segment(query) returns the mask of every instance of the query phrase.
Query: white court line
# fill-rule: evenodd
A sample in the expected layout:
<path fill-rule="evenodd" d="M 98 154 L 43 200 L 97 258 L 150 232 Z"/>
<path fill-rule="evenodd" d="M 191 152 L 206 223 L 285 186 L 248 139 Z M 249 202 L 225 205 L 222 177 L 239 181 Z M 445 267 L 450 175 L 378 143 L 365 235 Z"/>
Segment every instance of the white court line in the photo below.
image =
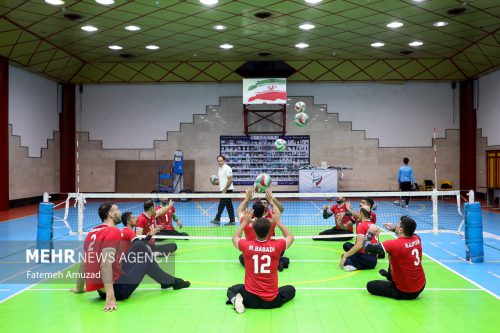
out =
<path fill-rule="evenodd" d="M 488 293 L 493 296 L 497 299 L 500 299 L 500 296 L 491 291 L 472 280 L 468 278 L 454 270 L 437 260 L 425 253 L 424 254 L 433 261 L 445 268 L 454 273 L 465 280 L 469 282 Z"/>
<path fill-rule="evenodd" d="M 324 291 L 325 290 L 340 291 L 344 291 L 361 290 L 366 291 L 366 288 L 344 287 L 297 287 L 296 290 Z M 425 288 L 424 292 L 425 291 L 484 291 L 481 289 L 477 288 Z M 209 291 L 216 290 L 226 290 L 229 288 L 223 287 L 192 287 L 183 289 L 184 291 L 195 290 Z M 34 288 L 27 291 L 62 291 L 69 292 L 68 288 Z M 136 290 L 149 291 L 160 291 L 164 289 L 159 288 L 139 288 Z"/>

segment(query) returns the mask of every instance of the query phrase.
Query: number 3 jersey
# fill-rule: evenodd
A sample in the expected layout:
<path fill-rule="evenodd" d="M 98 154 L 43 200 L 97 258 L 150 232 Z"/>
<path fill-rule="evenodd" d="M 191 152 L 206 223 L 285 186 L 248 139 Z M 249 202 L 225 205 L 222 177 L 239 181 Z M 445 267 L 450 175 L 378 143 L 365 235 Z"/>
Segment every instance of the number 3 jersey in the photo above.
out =
<path fill-rule="evenodd" d="M 421 239 L 418 235 L 414 235 L 410 238 L 400 237 L 396 239 L 384 241 L 382 244 L 385 250 L 389 255 L 389 260 L 392 279 L 398 289 L 404 292 L 411 293 L 420 291 L 425 286 L 426 280 L 421 261 L 422 253 Z"/>
<path fill-rule="evenodd" d="M 278 294 L 278 272 L 279 259 L 282 252 L 286 250 L 286 241 L 282 239 L 261 241 L 255 240 L 240 239 L 238 243 L 239 250 L 243 253 L 245 265 L 245 289 L 249 292 L 258 296 L 265 301 L 271 301 L 275 299 Z"/>

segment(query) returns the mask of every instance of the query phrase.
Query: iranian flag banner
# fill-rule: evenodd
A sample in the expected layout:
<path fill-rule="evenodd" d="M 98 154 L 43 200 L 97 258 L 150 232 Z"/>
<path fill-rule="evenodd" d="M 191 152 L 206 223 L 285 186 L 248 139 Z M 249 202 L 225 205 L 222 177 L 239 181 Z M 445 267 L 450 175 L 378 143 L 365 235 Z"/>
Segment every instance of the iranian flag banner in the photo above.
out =
<path fill-rule="evenodd" d="M 286 78 L 268 78 L 266 79 L 243 79 L 243 104 L 285 104 L 287 99 L 286 86 Z"/>

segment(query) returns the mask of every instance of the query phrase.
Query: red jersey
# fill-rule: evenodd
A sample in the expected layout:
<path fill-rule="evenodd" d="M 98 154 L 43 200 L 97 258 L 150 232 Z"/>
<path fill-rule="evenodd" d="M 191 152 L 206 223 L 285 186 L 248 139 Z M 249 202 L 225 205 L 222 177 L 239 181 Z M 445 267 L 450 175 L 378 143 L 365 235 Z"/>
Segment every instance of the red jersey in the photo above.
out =
<path fill-rule="evenodd" d="M 162 226 L 162 230 L 175 230 L 175 229 L 172 222 L 173 218 L 173 214 L 175 213 L 175 209 L 173 205 L 166 213 L 156 218 L 156 223 L 161 226 Z M 155 208 L 157 212 L 158 210 L 163 208 L 162 206 L 158 206 Z"/>
<path fill-rule="evenodd" d="M 389 255 L 389 261 L 392 278 L 396 286 L 400 291 L 410 293 L 417 292 L 423 289 L 426 282 L 426 278 L 421 264 L 422 252 L 421 240 L 418 235 L 414 235 L 410 238 L 400 237 L 396 239 L 388 240 L 384 241 L 382 244 L 385 250 Z"/>
<path fill-rule="evenodd" d="M 128 227 L 124 227 L 121 232 L 121 252 L 123 253 L 127 253 L 131 246 L 132 242 L 132 241 L 136 236 L 135 232 L 130 228 Z"/>
<path fill-rule="evenodd" d="M 152 229 L 156 227 L 156 219 L 154 215 L 150 216 L 152 217 L 147 217 L 145 213 L 143 212 L 138 218 L 136 228 L 142 228 L 142 235 L 147 235 L 151 230 Z M 152 238 L 149 242 L 150 244 L 154 244 L 154 238 Z"/>
<path fill-rule="evenodd" d="M 346 224 L 350 222 L 350 216 L 346 216 L 345 214 L 347 211 L 347 207 L 344 203 L 341 207 L 337 203 L 330 208 L 330 211 L 334 214 L 334 218 L 338 215 L 342 216 L 342 218 L 341 223 L 345 225 Z M 336 224 L 335 228 L 340 230 L 344 230 L 343 229 L 339 227 Z M 352 232 L 353 231 L 353 227 L 352 226 L 347 229 Z"/>
<path fill-rule="evenodd" d="M 370 226 L 370 225 L 375 224 L 370 221 L 364 221 L 360 223 L 359 223 L 356 228 L 356 234 L 358 235 L 362 235 L 366 237 L 366 235 Z M 378 236 L 373 236 L 371 240 L 372 245 L 373 244 L 375 244 L 379 243 L 378 238 Z M 365 253 L 363 246 L 359 251 L 361 253 Z"/>
<path fill-rule="evenodd" d="M 112 227 L 105 224 L 101 224 L 91 230 L 85 239 L 84 244 L 85 264 L 85 273 L 97 277 L 86 279 L 86 291 L 92 291 L 100 289 L 104 287 L 103 280 L 102 282 L 101 264 L 105 259 L 110 261 L 113 260 L 112 266 L 113 278 L 113 282 L 117 280 L 123 273 L 119 264 L 121 233 L 120 229 L 116 227 Z M 115 258 L 104 258 L 102 252 L 103 248 L 112 248 L 116 249 Z"/>
<path fill-rule="evenodd" d="M 251 223 L 247 223 L 244 229 L 245 238 L 248 240 L 255 240 L 257 239 L 252 223 L 254 220 L 254 218 L 252 218 L 252 222 Z M 271 226 L 270 231 L 268 235 L 268 239 L 271 239 L 271 237 L 275 236 L 275 232 L 276 224 L 272 222 L 271 221 Z M 243 217 L 241 217 L 240 221 L 240 225 L 243 221 Z M 266 217 L 267 218 L 269 219 L 269 211 Z"/>
<path fill-rule="evenodd" d="M 371 210 L 370 215 L 371 222 L 375 224 L 376 222 L 376 213 L 372 211 Z M 352 215 L 352 220 L 355 225 L 358 226 L 361 221 L 353 216 Z"/>
<path fill-rule="evenodd" d="M 243 253 L 245 265 L 245 289 L 249 292 L 258 296 L 265 301 L 271 301 L 275 299 L 278 294 L 278 277 L 277 272 L 281 253 L 286 250 L 286 242 L 284 239 L 272 240 L 267 240 L 263 242 L 255 240 L 240 239 L 238 243 L 239 250 Z"/>

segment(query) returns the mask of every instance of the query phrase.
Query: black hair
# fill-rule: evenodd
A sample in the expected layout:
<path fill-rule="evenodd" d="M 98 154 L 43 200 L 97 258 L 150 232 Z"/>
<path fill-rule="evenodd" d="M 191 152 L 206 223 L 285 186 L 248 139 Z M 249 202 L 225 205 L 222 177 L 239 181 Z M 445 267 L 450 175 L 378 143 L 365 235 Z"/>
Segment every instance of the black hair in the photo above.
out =
<path fill-rule="evenodd" d="M 271 227 L 271 222 L 266 218 L 257 218 L 253 223 L 253 228 L 258 238 L 262 239 L 266 238 L 268 234 Z"/>
<path fill-rule="evenodd" d="M 144 202 L 144 211 L 148 211 L 153 207 L 155 206 L 154 201 L 151 199 L 149 199 Z"/>
<path fill-rule="evenodd" d="M 261 218 L 264 214 L 264 205 L 259 201 L 260 202 L 255 202 L 252 207 L 254 215 L 257 218 Z"/>
<path fill-rule="evenodd" d="M 112 207 L 112 206 L 116 204 L 113 202 L 105 202 L 99 206 L 98 211 L 99 216 L 103 222 L 106 218 L 107 218 Z"/>
<path fill-rule="evenodd" d="M 369 204 L 370 208 L 373 208 L 374 202 L 375 201 L 371 198 L 367 197 L 363 197 L 362 200 L 366 201 Z"/>
<path fill-rule="evenodd" d="M 409 162 L 409 158 L 405 157 L 403 160 L 404 164 L 408 164 Z"/>
<path fill-rule="evenodd" d="M 224 160 L 222 161 L 226 161 L 226 158 L 222 155 L 218 155 L 217 157 L 217 161 L 220 157 L 221 158 Z"/>
<path fill-rule="evenodd" d="M 364 208 L 360 208 L 360 213 L 362 217 L 369 218 L 371 217 L 370 211 Z"/>
<path fill-rule="evenodd" d="M 128 223 L 131 219 L 131 215 L 132 217 L 133 213 L 129 211 L 125 212 L 124 212 L 121 217 L 121 220 L 124 226 L 127 226 Z"/>
<path fill-rule="evenodd" d="M 416 229 L 416 222 L 411 218 L 407 216 L 402 216 L 400 219 L 400 226 L 403 230 L 404 234 L 408 237 L 409 237 L 413 236 Z"/>

